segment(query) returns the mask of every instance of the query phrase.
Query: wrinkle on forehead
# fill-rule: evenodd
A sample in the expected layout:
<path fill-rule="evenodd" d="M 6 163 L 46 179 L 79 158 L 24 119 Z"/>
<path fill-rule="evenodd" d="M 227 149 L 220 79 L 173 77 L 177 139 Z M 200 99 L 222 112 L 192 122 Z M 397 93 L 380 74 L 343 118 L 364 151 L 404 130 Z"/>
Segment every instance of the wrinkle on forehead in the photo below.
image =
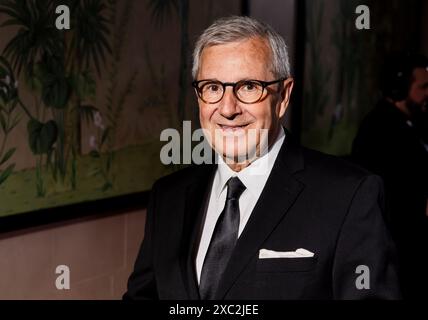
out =
<path fill-rule="evenodd" d="M 231 66 L 230 70 L 242 70 L 244 73 L 246 69 L 254 67 L 255 70 L 259 66 L 259 72 L 268 73 L 273 77 L 272 62 L 272 55 L 270 47 L 266 39 L 256 37 L 240 41 L 215 45 L 204 48 L 201 54 L 199 76 L 205 79 L 212 78 L 210 75 L 215 74 L 220 69 L 226 65 Z M 254 66 L 255 61 L 263 63 L 263 65 Z M 227 81 L 237 81 L 242 79 L 227 79 Z M 226 81 L 226 79 L 217 79 L 220 80 Z M 225 61 L 225 57 L 227 57 L 228 61 Z M 269 80 L 267 79 L 258 79 L 261 80 Z M 234 75 L 230 74 L 231 78 Z"/>

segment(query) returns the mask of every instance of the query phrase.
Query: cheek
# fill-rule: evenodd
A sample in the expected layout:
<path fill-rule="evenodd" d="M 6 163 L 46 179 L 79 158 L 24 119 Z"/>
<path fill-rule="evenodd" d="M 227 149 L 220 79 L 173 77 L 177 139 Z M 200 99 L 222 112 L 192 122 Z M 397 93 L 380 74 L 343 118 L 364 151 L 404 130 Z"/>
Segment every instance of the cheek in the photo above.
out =
<path fill-rule="evenodd" d="M 418 103 L 422 102 L 425 98 L 425 91 L 421 89 L 415 85 L 411 88 L 409 95 L 410 99 Z"/>
<path fill-rule="evenodd" d="M 212 117 L 213 111 L 209 106 L 200 106 L 199 109 L 199 115 L 201 124 L 206 126 L 209 125 Z"/>
<path fill-rule="evenodd" d="M 259 108 L 255 108 L 249 112 L 249 113 L 254 120 L 255 118 L 255 122 L 256 122 L 258 127 L 262 128 L 266 128 L 270 126 L 273 121 L 274 116 L 276 118 L 275 113 L 273 108 L 269 106 L 265 106 L 261 107 L 261 105 Z"/>

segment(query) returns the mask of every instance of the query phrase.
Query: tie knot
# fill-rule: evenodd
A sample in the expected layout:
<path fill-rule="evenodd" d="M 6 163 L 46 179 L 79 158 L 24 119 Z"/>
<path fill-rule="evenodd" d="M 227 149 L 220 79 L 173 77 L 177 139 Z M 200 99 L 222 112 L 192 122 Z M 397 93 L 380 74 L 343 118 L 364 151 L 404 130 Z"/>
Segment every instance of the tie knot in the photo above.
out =
<path fill-rule="evenodd" d="M 238 177 L 233 177 L 228 180 L 227 185 L 227 200 L 235 199 L 238 200 L 241 195 L 246 188 L 243 183 L 242 183 Z"/>

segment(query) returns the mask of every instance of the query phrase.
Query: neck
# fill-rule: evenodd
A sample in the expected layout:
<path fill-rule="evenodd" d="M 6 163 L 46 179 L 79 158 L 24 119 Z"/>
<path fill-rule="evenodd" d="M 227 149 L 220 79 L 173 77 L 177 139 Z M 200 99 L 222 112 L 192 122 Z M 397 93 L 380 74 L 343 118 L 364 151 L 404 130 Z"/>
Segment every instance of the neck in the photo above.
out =
<path fill-rule="evenodd" d="M 246 162 L 238 163 L 227 164 L 231 170 L 233 170 L 235 172 L 239 172 L 241 171 L 250 165 L 252 163 L 249 161 L 244 161 Z"/>

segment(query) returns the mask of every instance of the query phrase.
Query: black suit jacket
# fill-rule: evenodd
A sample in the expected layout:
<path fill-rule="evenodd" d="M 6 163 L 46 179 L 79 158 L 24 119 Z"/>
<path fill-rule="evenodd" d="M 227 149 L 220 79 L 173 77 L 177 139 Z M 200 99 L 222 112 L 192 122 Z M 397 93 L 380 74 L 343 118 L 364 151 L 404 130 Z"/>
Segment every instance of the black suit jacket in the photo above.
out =
<path fill-rule="evenodd" d="M 262 193 L 237 243 L 216 295 L 216 299 L 326 299 L 399 298 L 394 250 L 382 216 L 383 193 L 381 179 L 340 159 L 302 148 L 286 138 Z M 196 253 L 205 211 L 216 166 L 212 165 L 190 167 L 158 180 L 153 188 L 147 214 L 145 237 L 135 264 L 135 269 L 129 279 L 124 299 L 199 299 L 195 268 Z M 264 249 L 279 251 L 293 251 L 301 247 L 315 253 L 314 258 L 282 259 L 258 259 L 259 250 Z M 357 276 L 356 269 L 360 264 L 369 267 L 370 289 L 358 289 L 356 285 Z"/>

